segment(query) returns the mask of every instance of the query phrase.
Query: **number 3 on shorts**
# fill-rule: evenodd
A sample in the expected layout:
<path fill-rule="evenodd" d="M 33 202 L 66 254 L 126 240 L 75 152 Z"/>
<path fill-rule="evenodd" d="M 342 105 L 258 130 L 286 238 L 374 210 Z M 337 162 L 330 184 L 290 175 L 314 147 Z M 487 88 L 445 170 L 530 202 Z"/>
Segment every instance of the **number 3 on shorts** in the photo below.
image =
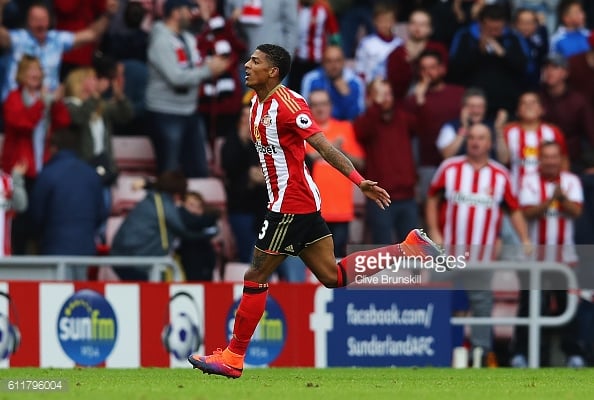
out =
<path fill-rule="evenodd" d="M 258 237 L 261 241 L 265 236 L 267 229 L 269 225 L 269 221 L 268 220 L 264 220 L 263 223 L 261 230 L 258 236 Z"/>

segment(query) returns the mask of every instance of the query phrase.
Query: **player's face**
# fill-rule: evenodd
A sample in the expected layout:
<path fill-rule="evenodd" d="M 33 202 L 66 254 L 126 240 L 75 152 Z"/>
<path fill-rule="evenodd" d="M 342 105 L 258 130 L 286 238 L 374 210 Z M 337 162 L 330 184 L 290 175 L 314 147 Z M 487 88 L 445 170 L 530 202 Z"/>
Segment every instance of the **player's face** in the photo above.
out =
<path fill-rule="evenodd" d="M 28 28 L 34 38 L 41 42 L 45 41 L 49 29 L 50 19 L 49 14 L 46 8 L 42 7 L 38 7 L 34 6 L 30 10 L 28 14 L 27 22 Z"/>
<path fill-rule="evenodd" d="M 487 156 L 491 148 L 491 135 L 488 127 L 482 124 L 476 124 L 472 125 L 469 131 L 467 139 L 467 153 L 469 157 L 478 158 L 482 157 Z"/>
<path fill-rule="evenodd" d="M 519 101 L 518 108 L 518 115 L 521 120 L 528 121 L 535 121 L 541 118 L 543 111 L 539 98 L 535 94 L 531 93 L 527 93 L 522 96 Z"/>
<path fill-rule="evenodd" d="M 275 67 L 271 66 L 265 53 L 261 52 L 260 50 L 256 50 L 245 64 L 245 82 L 247 87 L 252 88 L 256 88 L 266 84 L 271 77 L 272 71 Z"/>
<path fill-rule="evenodd" d="M 414 40 L 423 40 L 427 38 L 431 35 L 432 28 L 431 27 L 431 21 L 429 15 L 424 12 L 417 11 L 411 14 L 408 27 L 409 37 Z"/>
<path fill-rule="evenodd" d="M 541 148 L 539 154 L 539 166 L 541 174 L 545 176 L 558 176 L 561 170 L 562 164 L 562 159 L 561 150 L 558 145 L 546 145 Z"/>

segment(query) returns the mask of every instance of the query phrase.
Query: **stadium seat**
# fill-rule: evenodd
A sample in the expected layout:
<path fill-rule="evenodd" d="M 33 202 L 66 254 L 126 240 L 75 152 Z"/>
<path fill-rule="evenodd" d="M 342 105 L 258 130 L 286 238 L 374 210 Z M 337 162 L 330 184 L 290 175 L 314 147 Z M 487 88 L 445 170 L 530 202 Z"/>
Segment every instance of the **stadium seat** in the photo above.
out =
<path fill-rule="evenodd" d="M 138 180 L 143 178 L 143 176 L 135 175 L 127 175 L 123 174 L 118 177 L 116 184 L 112 189 L 112 215 L 121 215 L 126 213 L 132 209 L 138 202 L 144 198 L 146 194 L 146 190 L 133 190 L 133 183 Z"/>
<path fill-rule="evenodd" d="M 223 279 L 226 282 L 243 282 L 244 278 L 244 273 L 250 268 L 250 264 L 246 263 L 236 262 L 229 262 L 225 264 Z"/>
<path fill-rule="evenodd" d="M 121 172 L 142 173 L 154 175 L 156 171 L 156 166 L 155 153 L 151 142 L 149 138 L 145 136 L 131 136 L 127 137 L 113 137 L 112 142 L 114 159 Z"/>
<path fill-rule="evenodd" d="M 211 177 L 207 178 L 192 178 L 188 179 L 188 191 L 192 191 L 200 193 L 203 197 L 206 203 L 220 209 L 224 212 L 226 207 L 226 194 L 223 182 L 218 178 Z"/>

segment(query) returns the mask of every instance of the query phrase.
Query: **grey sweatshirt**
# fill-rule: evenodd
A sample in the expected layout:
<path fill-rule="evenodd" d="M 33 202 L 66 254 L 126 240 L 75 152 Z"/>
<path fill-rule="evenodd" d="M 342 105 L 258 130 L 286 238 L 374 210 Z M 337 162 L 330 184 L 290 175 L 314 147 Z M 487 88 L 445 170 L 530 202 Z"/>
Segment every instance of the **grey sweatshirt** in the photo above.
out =
<path fill-rule="evenodd" d="M 188 32 L 182 32 L 186 47 L 181 39 L 162 22 L 154 23 L 150 36 L 148 50 L 148 81 L 146 91 L 146 105 L 148 110 L 153 111 L 178 115 L 190 115 L 197 109 L 198 88 L 201 81 L 211 77 L 212 73 L 206 65 L 197 66 L 199 59 L 195 37 Z"/>

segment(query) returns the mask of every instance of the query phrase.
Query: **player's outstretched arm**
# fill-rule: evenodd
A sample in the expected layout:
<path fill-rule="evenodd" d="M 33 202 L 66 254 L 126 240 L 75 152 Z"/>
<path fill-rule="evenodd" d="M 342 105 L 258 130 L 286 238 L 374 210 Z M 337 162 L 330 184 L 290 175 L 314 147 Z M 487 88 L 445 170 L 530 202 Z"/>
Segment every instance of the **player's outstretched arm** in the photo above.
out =
<path fill-rule="evenodd" d="M 319 132 L 306 139 L 309 144 L 318 151 L 319 154 L 331 165 L 356 184 L 367 197 L 376 202 L 380 208 L 385 209 L 391 202 L 389 195 L 384 189 L 377 185 L 377 182 L 366 180 L 360 176 L 349 159 L 341 152 L 332 145 L 326 138 L 322 132 Z"/>

